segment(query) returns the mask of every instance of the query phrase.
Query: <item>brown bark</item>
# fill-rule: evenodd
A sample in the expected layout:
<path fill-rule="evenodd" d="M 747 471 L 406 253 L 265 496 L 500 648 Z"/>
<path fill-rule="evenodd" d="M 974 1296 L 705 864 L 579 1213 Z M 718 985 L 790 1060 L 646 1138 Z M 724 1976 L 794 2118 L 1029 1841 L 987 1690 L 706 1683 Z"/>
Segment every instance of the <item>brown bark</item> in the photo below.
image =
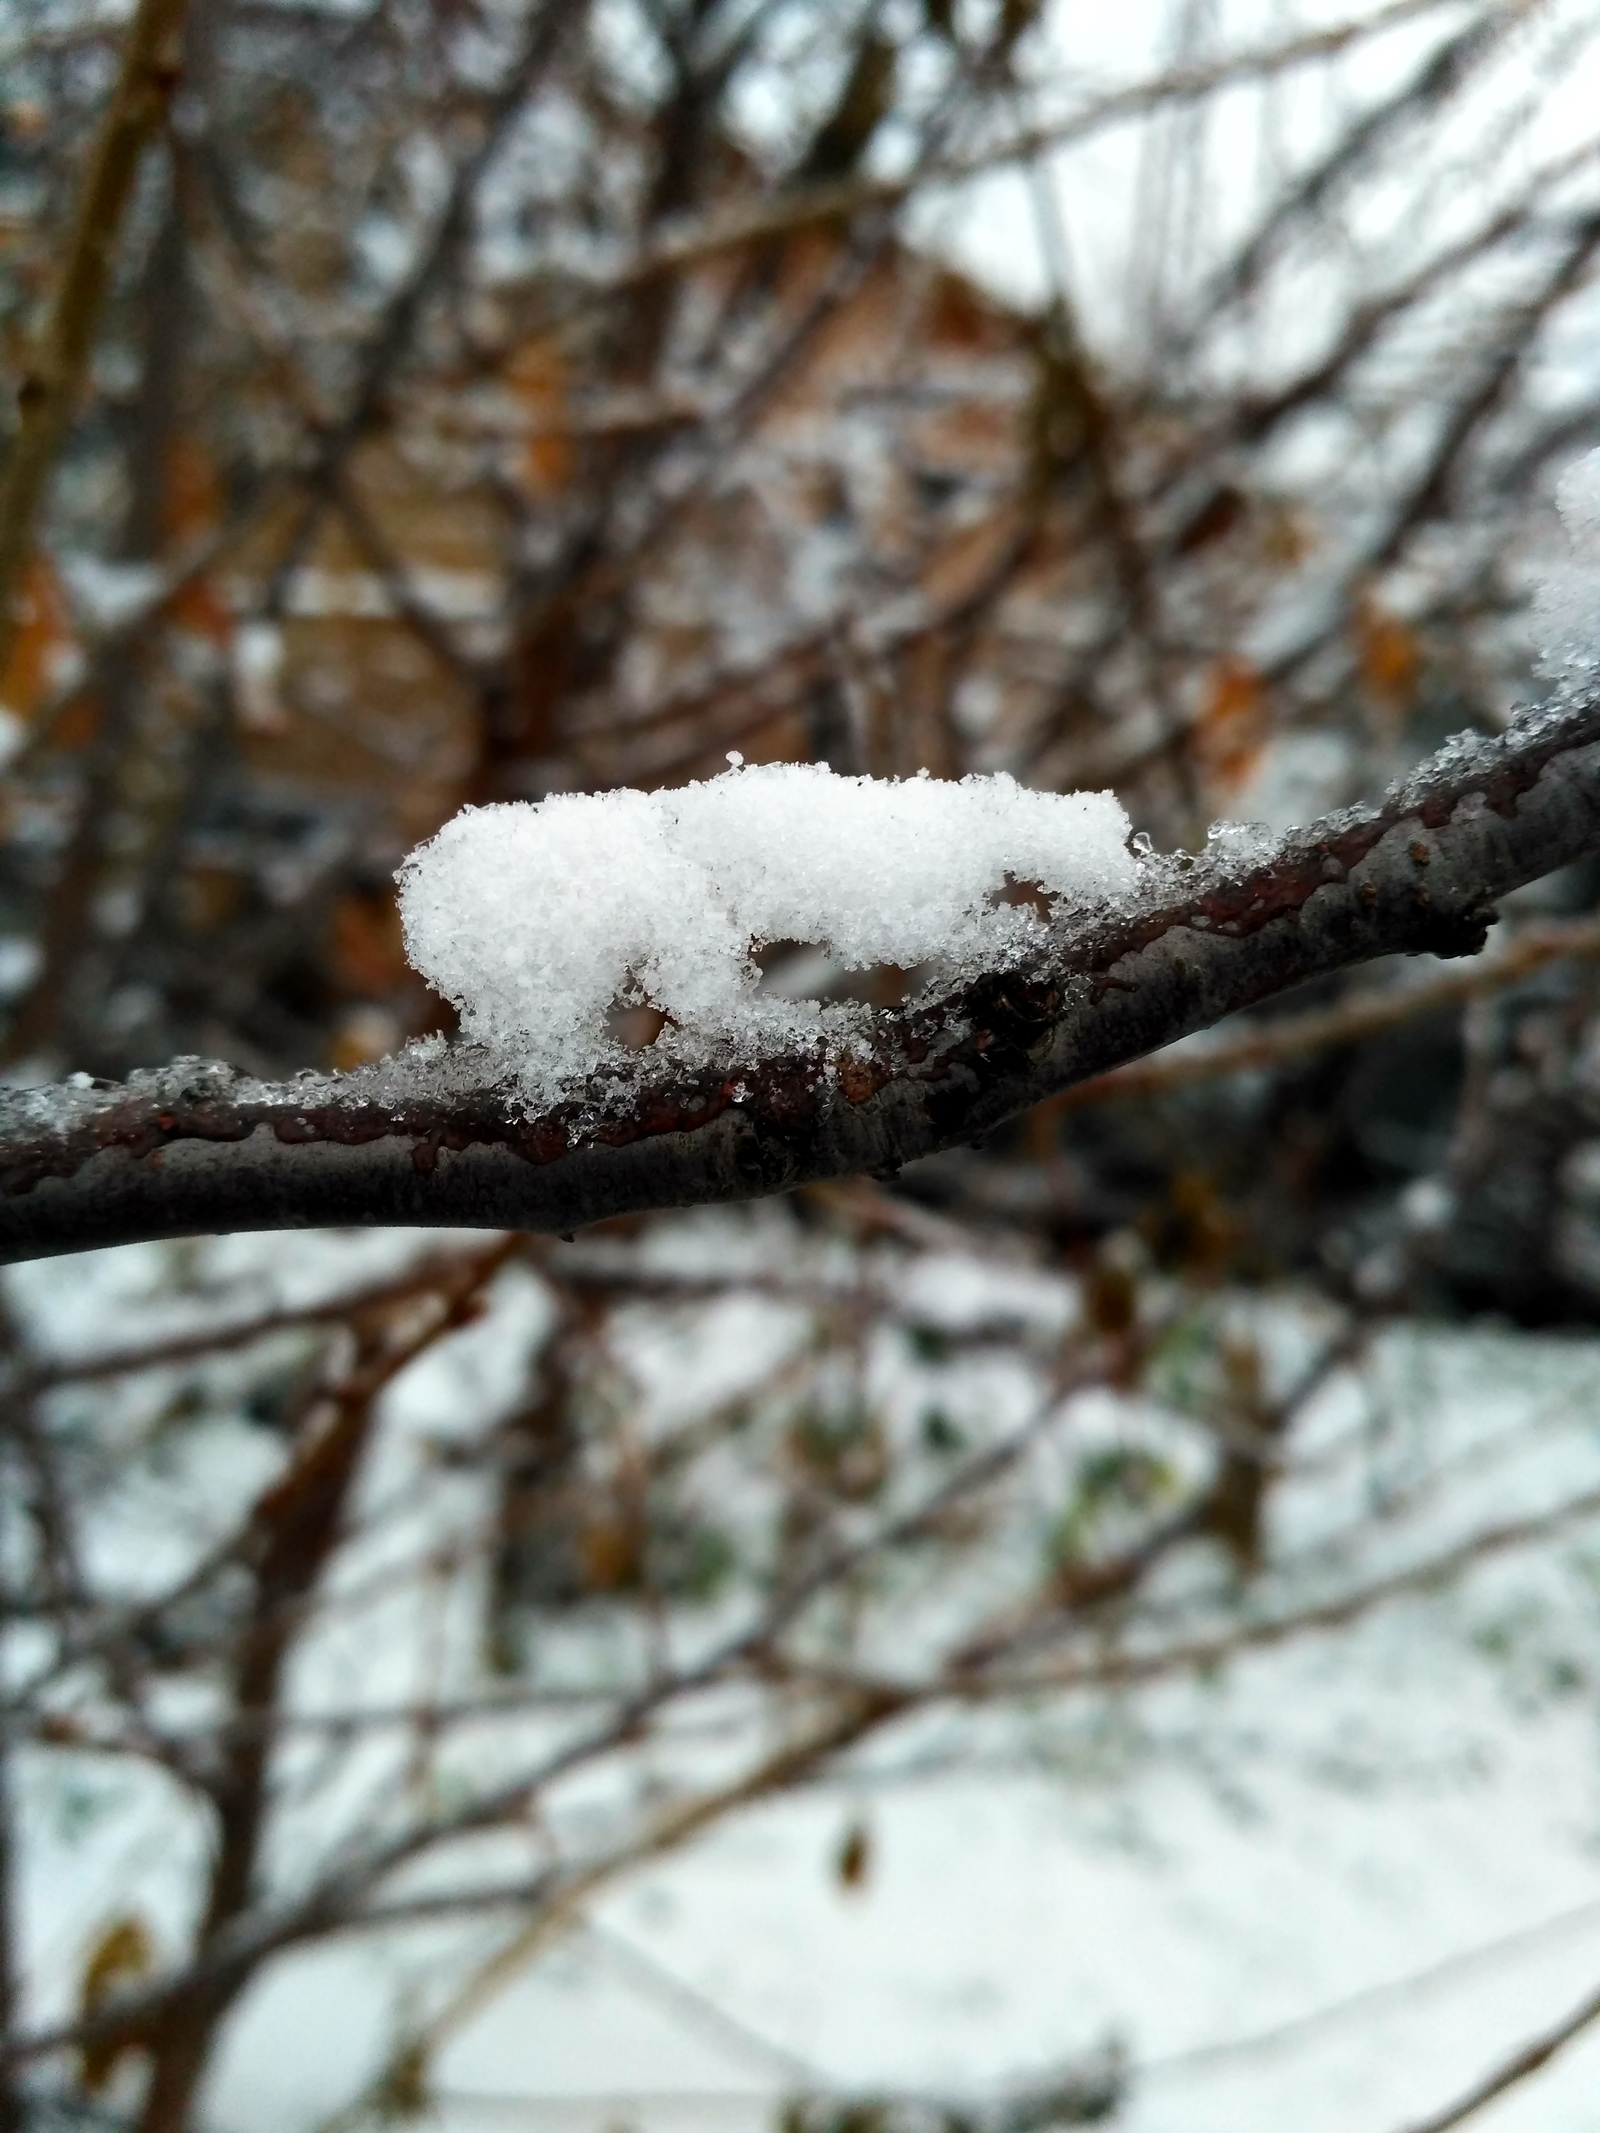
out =
<path fill-rule="evenodd" d="M 502 1063 L 468 1048 L 410 1054 L 349 1075 L 260 1084 L 213 1063 L 187 1060 L 120 1085 L 11 1092 L 0 1104 L 0 1254 L 15 1259 L 147 1237 L 317 1224 L 458 1224 L 564 1232 L 623 1212 L 751 1198 L 855 1171 L 886 1176 L 913 1159 L 983 1134 L 1034 1102 L 1306 981 L 1386 954 L 1476 952 L 1499 897 L 1600 847 L 1600 698 L 1526 715 L 1500 741 L 1449 746 L 1374 807 L 1348 811 L 1235 861 L 1225 843 L 1198 857 L 1150 861 L 1143 887 L 1120 907 L 1059 917 L 1025 965 L 988 972 L 944 997 L 881 1013 L 858 1048 L 829 1058 L 821 1046 L 690 1074 L 646 1052 L 593 1083 L 587 1106 L 571 1101 L 531 1116 Z"/>

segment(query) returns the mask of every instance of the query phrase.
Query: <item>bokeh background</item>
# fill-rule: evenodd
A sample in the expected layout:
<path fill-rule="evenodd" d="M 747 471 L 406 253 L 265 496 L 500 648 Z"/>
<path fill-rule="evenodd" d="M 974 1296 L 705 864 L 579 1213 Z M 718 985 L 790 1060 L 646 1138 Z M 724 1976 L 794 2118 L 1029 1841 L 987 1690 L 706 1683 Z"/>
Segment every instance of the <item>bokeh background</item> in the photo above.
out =
<path fill-rule="evenodd" d="M 1532 2043 L 1562 2044 L 1473 2114 L 1497 2133 L 1593 2133 L 1600 2047 L 1581 2019 L 1600 1976 L 1600 874 L 1585 866 L 1512 898 L 1484 959 L 1367 970 L 1048 1103 L 982 1146 L 757 1208 L 613 1222 L 571 1241 L 432 1232 L 195 1240 L 15 1268 L 4 1275 L 0 2009 L 21 2052 L 0 2082 L 0 2126 L 331 2133 L 397 2123 L 618 2133 L 1028 2133 L 1099 2120 L 1140 2133 L 1439 2129 Z M 1532 588 L 1564 551 L 1555 484 L 1600 438 L 1600 11 L 1587 0 L 1125 0 L 187 0 L 178 70 L 118 221 L 84 389 L 16 579 L 0 684 L 0 1047 L 13 1084 L 217 1056 L 266 1077 L 365 1063 L 452 1021 L 405 962 L 393 869 L 458 806 L 714 776 L 730 752 L 887 776 L 1004 770 L 1045 789 L 1113 786 L 1158 848 L 1337 808 L 1543 688 Z M 75 0 L 6 0 L 0 12 L 0 350 L 10 407 L 56 301 L 130 18 Z M 795 943 L 766 958 L 774 988 L 892 1002 L 898 973 L 844 971 Z"/>

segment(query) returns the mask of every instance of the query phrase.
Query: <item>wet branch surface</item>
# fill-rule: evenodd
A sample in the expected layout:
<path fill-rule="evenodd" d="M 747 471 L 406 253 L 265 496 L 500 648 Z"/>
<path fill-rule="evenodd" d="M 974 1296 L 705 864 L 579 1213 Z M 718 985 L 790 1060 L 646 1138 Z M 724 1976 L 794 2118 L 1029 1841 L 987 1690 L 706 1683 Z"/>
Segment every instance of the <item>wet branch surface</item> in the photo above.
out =
<path fill-rule="evenodd" d="M 848 1174 L 891 1175 L 907 1162 L 982 1135 L 1035 1102 L 1306 982 L 1387 954 L 1475 954 L 1501 896 L 1600 848 L 1600 697 L 1590 695 L 1520 717 L 1500 740 L 1451 743 L 1375 805 L 1345 811 L 1277 842 L 1223 839 L 1201 856 L 1151 860 L 1143 888 L 1118 908 L 1056 919 L 1027 963 L 985 974 L 949 995 L 879 1014 L 870 1033 L 848 1050 L 816 1046 L 725 1070 L 685 1072 L 645 1052 L 578 1101 L 533 1114 L 491 1057 L 466 1048 L 414 1052 L 351 1074 L 262 1084 L 217 1063 L 188 1060 L 119 1083 L 10 1092 L 0 1105 L 0 1256 L 12 1260 L 145 1238 L 310 1225 L 456 1225 L 566 1232 L 620 1213 L 753 1198 Z"/>

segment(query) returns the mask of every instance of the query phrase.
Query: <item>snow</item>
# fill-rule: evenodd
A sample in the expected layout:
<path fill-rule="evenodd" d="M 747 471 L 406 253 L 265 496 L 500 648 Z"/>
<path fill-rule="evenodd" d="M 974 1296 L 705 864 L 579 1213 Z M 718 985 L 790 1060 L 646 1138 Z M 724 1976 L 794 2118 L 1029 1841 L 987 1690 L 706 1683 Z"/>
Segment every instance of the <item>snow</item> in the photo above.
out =
<path fill-rule="evenodd" d="M 735 766 L 720 777 L 664 792 L 615 791 L 464 810 L 406 861 L 399 874 L 407 949 L 414 966 L 461 1010 L 464 1035 L 498 1053 L 531 1096 L 555 1097 L 624 1050 L 612 1027 L 619 1008 L 650 1005 L 668 1016 L 663 1046 L 680 1057 L 747 1064 L 769 1049 L 848 1029 L 861 1011 L 763 993 L 754 951 L 779 942 L 817 946 L 847 970 L 889 965 L 950 981 L 1019 956 L 1046 933 L 1037 901 L 1078 905 L 1123 894 L 1136 876 L 1127 817 L 1112 793 L 1034 793 L 1004 774 L 951 781 L 842 777 L 821 765 Z"/>
<path fill-rule="evenodd" d="M 1390 2133 L 1438 2106 L 1584 1996 L 1600 1963 L 1600 1767 L 1595 1730 L 1600 1562 L 1593 1525 L 1317 1637 L 1122 1700 L 1052 1696 L 1006 1712 L 956 1708 L 898 1732 L 829 1781 L 724 1821 L 687 1851 L 625 1879 L 451 2036 L 432 2070 L 441 2132 L 770 2133 L 786 2091 L 915 2089 L 986 2099 L 1120 2037 L 1134 2072 L 1120 2133 Z M 770 1382 L 844 1298 L 877 1313 L 861 1384 L 918 1474 L 917 1419 L 935 1398 L 975 1449 L 1014 1427 L 1037 1400 L 1080 1299 L 1060 1269 L 971 1248 L 849 1251 L 768 1211 L 660 1224 L 641 1260 L 650 1291 L 619 1311 L 609 1365 L 635 1441 L 666 1440 L 710 1404 Z M 1342 1374 L 1296 1432 L 1271 1524 L 1280 1605 L 1430 1554 L 1469 1531 L 1581 1495 L 1600 1481 L 1593 1340 L 1392 1327 L 1365 1378 Z M 554 1291 L 533 1267 L 507 1267 L 484 1311 L 395 1380 L 345 1556 L 292 1678 L 295 1710 L 341 1714 L 482 1692 L 479 1596 L 442 1567 L 482 1551 L 485 1473 L 458 1459 L 523 1399 L 526 1366 L 560 1321 Z M 52 1426 L 97 1453 L 82 1509 L 93 1565 L 113 1596 L 140 1593 L 204 1549 L 280 1455 L 276 1438 L 242 1416 L 260 1358 L 219 1354 L 198 1381 L 170 1369 L 52 1398 Z M 109 1917 L 137 1910 L 167 1956 L 181 1945 L 208 1836 L 202 1816 L 149 1764 L 27 1749 L 18 1758 L 28 1837 L 21 1921 L 32 2020 L 68 2005 L 84 1948 Z M 231 2025 L 202 2119 L 208 2133 L 315 2133 L 371 2073 L 396 2034 L 503 1936 L 493 1925 L 330 1943 L 275 1963 Z M 5 1295 L 41 1359 L 71 1360 L 340 1293 L 481 1238 L 399 1232 L 142 1246 L 6 1270 Z M 931 1614 L 993 1602 L 995 1581 L 1026 1576 L 1074 1461 L 1107 1440 L 1204 1442 L 1176 1408 L 1211 1348 L 1208 1317 L 1137 1400 L 1105 1388 L 1068 1403 L 968 1565 L 945 1557 L 859 1598 L 866 1649 L 914 1666 Z M 285 1750 L 268 1874 L 291 1887 L 371 1826 L 390 1827 L 406 1737 L 333 1752 L 311 1735 Z M 503 1686 L 507 1709 L 445 1743 L 429 1784 L 457 1802 L 544 1752 L 562 1723 Z M 1590 2039 L 1483 2117 L 1486 2133 L 1592 2133 L 1600 2037 Z M 642 1662 L 618 1622 L 550 1616 L 539 1677 L 626 1692 Z M 782 1409 L 729 1433 L 700 1479 L 723 1520 L 745 1520 L 783 1453 Z M 576 1852 L 607 1841 L 635 1810 L 599 1776 L 549 1793 L 549 1833 Z M 724 1702 L 699 1749 L 686 1733 L 649 1750 L 651 1786 L 759 1745 L 760 1713 Z M 1259 1314 L 1275 1377 L 1297 1375 L 1316 1328 L 1289 1300 Z M 865 1885 L 846 1892 L 832 1869 L 842 1830 L 857 1822 L 872 1838 Z M 987 1336 L 941 1362 L 918 1331 Z M 1199 1624 L 1216 1598 L 1186 1587 L 1165 1600 Z M 441 1877 L 488 1871 L 482 1851 L 440 1862 Z M 687 1615 L 670 1626 L 680 1660 L 704 1632 Z M 179 1426 L 175 1402 L 198 1383 L 200 1413 Z M 204 1701 L 153 1715 L 205 1724 Z"/>
<path fill-rule="evenodd" d="M 1535 591 L 1534 610 L 1541 651 L 1540 670 L 1555 679 L 1578 679 L 1593 675 L 1600 662 L 1600 450 L 1594 450 L 1569 467 L 1558 484 L 1556 502 L 1569 547 L 1569 559 L 1556 565 Z"/>
<path fill-rule="evenodd" d="M 1449 2097 L 1584 1994 L 1600 1956 L 1600 1779 L 1588 1696 L 1541 1686 L 1554 1658 L 1588 1648 L 1594 1589 L 1583 1557 L 1492 1567 L 1460 1598 L 1423 1596 L 1343 1636 L 1257 1656 L 1222 1682 L 1168 1685 L 1121 1714 L 1046 1707 L 1005 1722 L 955 1715 L 940 1735 L 888 1749 L 837 1781 L 744 1815 L 604 1899 L 589 1926 L 530 1966 L 450 2042 L 434 2069 L 436 2123 L 451 2133 L 489 2126 L 583 2133 L 769 2133 L 803 2069 L 820 2091 L 927 2090 L 981 2099 L 1121 2037 L 1135 2072 L 1123 2133 L 1248 2133 L 1290 2123 L 1311 2133 L 1387 2133 Z M 1595 1347 L 1496 1335 L 1435 1340 L 1398 1332 L 1380 1376 L 1403 1408 L 1378 1464 L 1351 1455 L 1352 1391 L 1330 1394 L 1281 1503 L 1282 1541 L 1309 1549 L 1376 1485 L 1396 1494 L 1435 1431 L 1430 1479 L 1452 1459 L 1477 1508 L 1519 1508 L 1592 1477 L 1596 1446 L 1582 1418 Z M 233 2031 L 211 2097 L 219 2133 L 310 2128 L 345 2095 L 419 1973 L 398 1954 L 351 1949 L 287 1961 Z M 1574 2133 L 1591 2126 L 1597 2047 L 1580 2048 L 1484 2122 L 1508 2133 Z M 909 1266 L 903 1301 L 917 1316 L 970 1324 L 996 1271 L 951 1255 Z M 691 1343 L 629 1344 L 646 1429 L 659 1397 L 681 1402 Z M 842 1828 L 862 1820 L 871 1832 L 872 1864 L 864 1889 L 845 1893 L 830 1870 Z M 725 1298 L 708 1306 L 703 1367 L 726 1365 Z M 451 1397 L 444 1371 L 410 1393 L 416 1430 Z M 1503 1623 L 1517 1624 L 1518 1660 L 1485 1660 Z M 692 1248 L 714 1227 L 686 1223 L 675 1234 Z M 1349 1499 L 1328 1478 L 1342 1445 Z M 984 1412 L 994 1389 L 972 1386 L 969 1413 Z M 1426 1523 L 1454 1531 L 1444 1503 Z"/>

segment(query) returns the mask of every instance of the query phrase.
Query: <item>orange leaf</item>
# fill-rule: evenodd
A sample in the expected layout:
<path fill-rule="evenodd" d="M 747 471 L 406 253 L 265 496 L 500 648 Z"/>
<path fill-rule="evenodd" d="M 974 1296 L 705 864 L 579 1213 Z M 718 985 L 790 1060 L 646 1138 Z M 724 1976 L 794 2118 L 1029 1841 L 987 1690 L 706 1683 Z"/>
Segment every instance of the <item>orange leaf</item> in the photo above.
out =
<path fill-rule="evenodd" d="M 180 435 L 169 451 L 164 471 L 160 524 L 164 541 L 177 546 L 193 546 L 217 531 L 225 518 L 225 498 L 222 480 L 211 457 L 193 435 Z M 183 587 L 172 600 L 169 612 L 178 627 L 224 648 L 232 641 L 233 616 L 209 581 L 201 576 Z"/>
<path fill-rule="evenodd" d="M 64 656 L 71 644 L 70 614 L 57 574 L 47 558 L 39 555 L 30 565 L 19 602 L 20 618 L 0 688 L 0 702 L 16 716 L 26 719 L 33 714 L 58 682 Z"/>
<path fill-rule="evenodd" d="M 160 530 L 169 541 L 181 543 L 202 539 L 216 530 L 224 518 L 224 490 L 214 463 L 197 440 L 187 434 L 180 436 L 170 450 L 164 472 Z"/>
<path fill-rule="evenodd" d="M 1421 648 L 1416 634 L 1409 624 L 1366 601 L 1357 610 L 1356 626 L 1361 678 L 1368 691 L 1382 702 L 1396 709 L 1406 709 L 1415 699 L 1421 664 Z"/>
<path fill-rule="evenodd" d="M 1193 749 L 1202 771 L 1212 783 L 1233 788 L 1244 782 L 1254 768 L 1268 734 L 1269 704 L 1265 683 L 1257 670 L 1245 661 L 1231 658 L 1221 661 L 1211 675 L 1194 730 Z"/>
<path fill-rule="evenodd" d="M 116 1919 L 106 1927 L 88 1953 L 80 1980 L 80 2008 L 85 2019 L 102 2011 L 118 1995 L 143 1979 L 153 1967 L 154 1953 L 148 1929 L 136 1915 Z M 121 2059 L 135 2043 L 129 2036 L 116 2036 L 83 2046 L 80 2065 L 82 2085 L 91 2095 L 107 2087 Z"/>
<path fill-rule="evenodd" d="M 201 576 L 188 584 L 172 599 L 170 611 L 173 622 L 192 635 L 204 638 L 223 649 L 232 642 L 235 618 L 207 579 Z"/>
<path fill-rule="evenodd" d="M 575 455 L 567 422 L 568 364 L 556 339 L 547 337 L 529 343 L 513 357 L 505 372 L 506 382 L 527 418 L 529 427 L 522 441 L 518 470 L 525 486 L 534 497 L 544 499 L 557 495 L 570 484 L 574 471 Z"/>

